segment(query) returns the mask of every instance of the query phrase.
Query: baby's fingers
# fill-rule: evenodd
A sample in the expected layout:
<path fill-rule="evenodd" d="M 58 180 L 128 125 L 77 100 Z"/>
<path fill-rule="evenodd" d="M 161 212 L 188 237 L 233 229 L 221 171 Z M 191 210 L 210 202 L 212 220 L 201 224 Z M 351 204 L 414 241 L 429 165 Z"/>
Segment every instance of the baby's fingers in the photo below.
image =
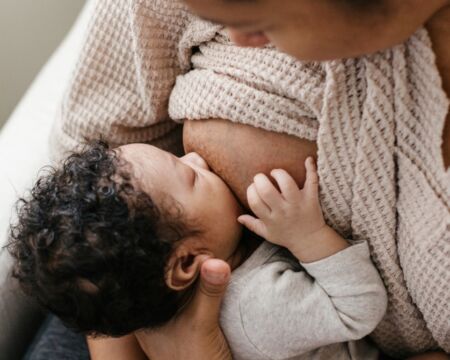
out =
<path fill-rule="evenodd" d="M 286 171 L 282 169 L 275 169 L 271 171 L 271 175 L 276 181 L 281 191 L 282 196 L 288 201 L 295 200 L 300 190 L 297 184 L 291 175 Z"/>
<path fill-rule="evenodd" d="M 256 190 L 258 194 L 263 201 L 268 206 L 270 210 L 274 210 L 284 200 L 280 193 L 265 174 L 257 174 L 254 178 L 254 182 Z"/>
<path fill-rule="evenodd" d="M 250 215 L 242 215 L 237 218 L 237 221 L 243 225 L 251 231 L 260 236 L 264 238 L 268 237 L 267 236 L 267 229 L 265 224 L 260 220 Z"/>
<path fill-rule="evenodd" d="M 312 157 L 308 157 L 305 162 L 306 170 L 306 179 L 303 190 L 310 196 L 314 198 L 318 198 L 319 183 L 319 179 L 316 166 L 313 158 Z"/>
<path fill-rule="evenodd" d="M 254 183 L 253 183 L 248 187 L 247 192 L 247 199 L 249 207 L 258 218 L 264 218 L 271 214 L 271 210 L 268 206 L 263 200 L 258 193 L 256 189 L 256 187 Z"/>

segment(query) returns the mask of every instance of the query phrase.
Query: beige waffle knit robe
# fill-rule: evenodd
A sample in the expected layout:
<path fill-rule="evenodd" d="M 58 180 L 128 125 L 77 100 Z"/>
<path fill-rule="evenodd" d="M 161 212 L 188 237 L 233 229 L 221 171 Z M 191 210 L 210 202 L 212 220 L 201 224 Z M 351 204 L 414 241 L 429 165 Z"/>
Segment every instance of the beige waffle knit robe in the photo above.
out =
<path fill-rule="evenodd" d="M 371 336 L 379 347 L 390 354 L 401 356 L 440 347 L 450 352 L 450 172 L 445 169 L 441 150 L 443 129 L 448 108 L 448 100 L 443 90 L 427 31 L 421 29 L 402 45 L 380 53 L 355 59 L 315 63 L 300 62 L 271 48 L 247 49 L 232 46 L 221 28 L 193 17 L 177 0 L 99 0 L 85 40 L 85 44 L 53 130 L 51 141 L 56 158 L 88 139 L 102 137 L 114 145 L 135 142 L 150 142 L 169 149 L 180 141 L 176 123 L 171 120 L 220 118 L 317 141 L 322 206 L 328 223 L 347 238 L 367 240 L 375 263 L 387 289 L 389 301 L 387 313 Z"/>

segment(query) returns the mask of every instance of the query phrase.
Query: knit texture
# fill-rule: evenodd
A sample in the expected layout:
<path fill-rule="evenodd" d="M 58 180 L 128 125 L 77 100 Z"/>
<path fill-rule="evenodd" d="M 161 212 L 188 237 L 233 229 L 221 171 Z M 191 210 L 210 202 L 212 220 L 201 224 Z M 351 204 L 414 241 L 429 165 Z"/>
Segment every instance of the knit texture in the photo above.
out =
<path fill-rule="evenodd" d="M 369 242 L 372 258 L 380 273 L 388 292 L 388 311 L 372 336 L 381 349 L 397 357 L 441 347 L 450 353 L 450 217 L 450 172 L 445 170 L 441 150 L 443 129 L 448 108 L 448 100 L 443 90 L 427 31 L 421 29 L 402 45 L 373 55 L 354 59 L 317 63 L 300 62 L 269 47 L 262 49 L 246 49 L 233 46 L 221 27 L 197 19 L 177 0 L 99 0 L 85 40 L 85 44 L 52 134 L 51 143 L 55 157 L 60 157 L 86 140 L 101 137 L 115 145 L 133 142 L 150 142 L 169 150 L 180 144 L 179 126 L 171 120 L 220 118 L 317 141 L 322 206 L 328 223 L 345 237 Z"/>

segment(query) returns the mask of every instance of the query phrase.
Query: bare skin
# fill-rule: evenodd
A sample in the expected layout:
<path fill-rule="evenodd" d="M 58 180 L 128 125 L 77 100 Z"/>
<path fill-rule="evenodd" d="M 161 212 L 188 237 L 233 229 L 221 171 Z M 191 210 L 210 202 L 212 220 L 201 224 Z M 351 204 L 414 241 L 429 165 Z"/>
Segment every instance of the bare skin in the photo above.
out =
<path fill-rule="evenodd" d="M 203 121 L 185 121 L 183 137 L 186 152 L 194 151 L 200 154 L 207 162 L 213 171 L 223 179 L 237 196 L 241 203 L 248 208 L 246 193 L 248 187 L 257 173 L 269 174 L 273 168 L 283 168 L 292 175 L 299 185 L 303 186 L 306 172 L 304 165 L 305 159 L 309 156 L 316 157 L 317 145 L 313 142 L 288 135 L 271 132 L 245 125 L 232 123 L 225 120 L 212 119 Z"/>
<path fill-rule="evenodd" d="M 135 336 L 133 334 L 118 338 L 92 338 L 88 337 L 87 341 L 90 354 L 92 359 L 101 359 L 118 360 L 122 359 L 143 360 L 147 359 L 147 357 L 141 348 Z"/>

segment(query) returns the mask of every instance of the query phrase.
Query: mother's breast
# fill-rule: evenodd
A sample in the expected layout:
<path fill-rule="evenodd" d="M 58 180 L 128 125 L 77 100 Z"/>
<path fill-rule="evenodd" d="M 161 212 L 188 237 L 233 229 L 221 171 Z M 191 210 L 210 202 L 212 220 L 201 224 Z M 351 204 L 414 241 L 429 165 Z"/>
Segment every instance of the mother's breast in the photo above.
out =
<path fill-rule="evenodd" d="M 274 168 L 282 168 L 288 171 L 300 185 L 304 185 L 305 173 L 304 161 L 309 156 L 316 156 L 317 148 L 315 143 L 289 135 L 271 132 L 246 125 L 238 124 L 226 120 L 216 119 L 185 121 L 184 126 L 183 139 L 185 152 L 198 152 L 207 162 L 213 171 L 225 181 L 243 204 L 247 207 L 246 196 L 246 190 L 255 175 L 260 172 L 267 174 Z"/>

